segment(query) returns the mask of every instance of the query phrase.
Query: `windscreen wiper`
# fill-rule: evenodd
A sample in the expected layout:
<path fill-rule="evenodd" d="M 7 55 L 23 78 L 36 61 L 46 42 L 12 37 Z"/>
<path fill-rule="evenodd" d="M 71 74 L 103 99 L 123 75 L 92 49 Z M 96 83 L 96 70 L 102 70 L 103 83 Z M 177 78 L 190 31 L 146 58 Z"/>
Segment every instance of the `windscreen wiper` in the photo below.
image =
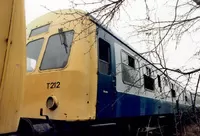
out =
<path fill-rule="evenodd" d="M 62 28 L 58 29 L 58 30 L 60 38 L 61 45 L 64 45 L 65 46 L 66 54 L 67 52 L 67 47 L 68 49 L 67 40 L 65 33 L 64 33 Z"/>

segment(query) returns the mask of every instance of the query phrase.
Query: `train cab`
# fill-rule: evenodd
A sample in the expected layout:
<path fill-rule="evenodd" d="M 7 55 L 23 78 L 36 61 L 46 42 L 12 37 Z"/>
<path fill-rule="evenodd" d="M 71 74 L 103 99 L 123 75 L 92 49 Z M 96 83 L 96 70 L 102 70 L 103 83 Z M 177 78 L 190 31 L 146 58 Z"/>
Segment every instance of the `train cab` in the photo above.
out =
<path fill-rule="evenodd" d="M 40 110 L 42 109 L 44 115 L 46 115 L 53 120 L 83 120 L 94 119 L 96 114 L 96 110 L 97 71 L 97 54 L 95 38 L 96 34 L 96 25 L 90 21 L 89 17 L 85 16 L 82 11 L 66 10 L 51 12 L 36 19 L 27 26 L 27 46 L 26 44 L 27 56 L 26 60 L 27 68 L 25 83 L 25 91 L 22 112 L 22 117 L 32 119 L 44 119 L 44 117 L 40 116 Z"/>

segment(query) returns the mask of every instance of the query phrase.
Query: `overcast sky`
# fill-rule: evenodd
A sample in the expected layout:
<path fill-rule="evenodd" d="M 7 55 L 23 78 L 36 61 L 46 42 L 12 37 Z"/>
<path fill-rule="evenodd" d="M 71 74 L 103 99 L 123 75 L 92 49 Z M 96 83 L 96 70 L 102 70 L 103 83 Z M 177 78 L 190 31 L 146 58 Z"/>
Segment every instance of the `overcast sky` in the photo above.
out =
<path fill-rule="evenodd" d="M 189 62 L 191 62 L 191 60 L 189 60 L 190 56 L 196 51 L 200 49 L 199 43 L 198 40 L 199 39 L 198 35 L 187 35 L 183 37 L 183 39 L 177 49 L 175 51 L 175 46 L 172 44 L 168 46 L 171 46 L 170 50 L 168 54 L 168 65 L 171 67 L 177 67 L 182 66 Z M 25 0 L 26 21 L 26 24 L 30 23 L 31 21 L 44 14 L 49 12 L 46 8 L 51 9 L 49 10 L 54 10 L 71 8 L 71 3 L 67 0 Z M 127 13 L 134 18 L 140 17 L 144 15 L 145 13 L 145 8 L 143 3 L 142 5 L 140 0 L 129 0 L 129 3 L 125 4 L 127 5 L 126 10 Z M 126 39 L 129 34 L 127 33 L 130 29 L 129 27 L 125 27 L 129 17 L 125 13 L 120 16 L 120 19 L 117 24 L 113 30 L 116 33 L 125 39 Z M 166 8 L 162 7 L 163 3 L 160 3 L 160 5 L 153 3 L 151 4 L 154 4 L 155 9 L 159 11 L 158 14 L 159 14 L 161 18 L 166 18 L 171 16 L 171 14 L 167 12 L 166 13 Z M 132 47 L 136 48 L 139 52 L 140 51 L 145 47 L 139 44 L 135 43 L 135 39 L 130 39 L 132 40 L 127 39 L 128 43 L 130 43 Z M 90 10 L 94 8 L 94 5 L 90 6 L 85 6 L 79 7 L 83 10 Z M 198 67 L 199 62 L 194 64 Z M 81 0 L 73 0 L 77 2 Z M 95 1 L 93 0 L 85 0 L 88 1 Z M 132 3 L 131 5 L 130 3 L 131 1 Z M 44 6 L 46 7 L 45 9 Z"/>

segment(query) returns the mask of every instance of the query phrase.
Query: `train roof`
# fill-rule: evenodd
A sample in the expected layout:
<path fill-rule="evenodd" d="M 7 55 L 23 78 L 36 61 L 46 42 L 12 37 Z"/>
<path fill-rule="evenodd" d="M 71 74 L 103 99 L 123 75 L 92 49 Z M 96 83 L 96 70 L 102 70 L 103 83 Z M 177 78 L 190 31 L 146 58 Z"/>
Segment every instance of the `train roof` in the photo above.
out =
<path fill-rule="evenodd" d="M 52 11 L 41 16 L 37 18 L 27 25 L 26 32 L 27 30 L 27 40 L 29 36 L 31 31 L 32 30 L 41 26 L 44 26 L 44 24 L 51 24 L 56 22 L 58 23 L 62 23 L 61 20 L 61 18 L 63 22 L 67 20 L 65 20 L 63 21 L 64 16 L 67 15 L 73 15 L 73 17 L 77 18 L 81 16 L 88 16 L 90 20 L 105 31 L 111 35 L 123 44 L 128 48 L 139 56 L 150 64 L 155 68 L 161 72 L 171 80 L 177 84 L 182 87 L 179 83 L 175 82 L 172 78 L 168 76 L 161 70 L 149 61 L 144 57 L 135 49 L 126 42 L 117 34 L 115 33 L 110 29 L 104 25 L 102 24 L 98 21 L 89 13 L 82 10 L 74 9 L 62 9 L 64 10 L 60 10 Z"/>

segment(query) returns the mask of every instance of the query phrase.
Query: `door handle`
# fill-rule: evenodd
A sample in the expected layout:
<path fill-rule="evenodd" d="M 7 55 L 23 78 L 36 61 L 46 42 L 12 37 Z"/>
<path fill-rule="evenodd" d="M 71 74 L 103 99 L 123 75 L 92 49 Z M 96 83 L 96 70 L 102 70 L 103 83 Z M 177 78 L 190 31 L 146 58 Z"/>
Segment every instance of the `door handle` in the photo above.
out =
<path fill-rule="evenodd" d="M 114 76 L 112 76 L 112 81 L 113 87 L 116 87 L 116 77 Z"/>

